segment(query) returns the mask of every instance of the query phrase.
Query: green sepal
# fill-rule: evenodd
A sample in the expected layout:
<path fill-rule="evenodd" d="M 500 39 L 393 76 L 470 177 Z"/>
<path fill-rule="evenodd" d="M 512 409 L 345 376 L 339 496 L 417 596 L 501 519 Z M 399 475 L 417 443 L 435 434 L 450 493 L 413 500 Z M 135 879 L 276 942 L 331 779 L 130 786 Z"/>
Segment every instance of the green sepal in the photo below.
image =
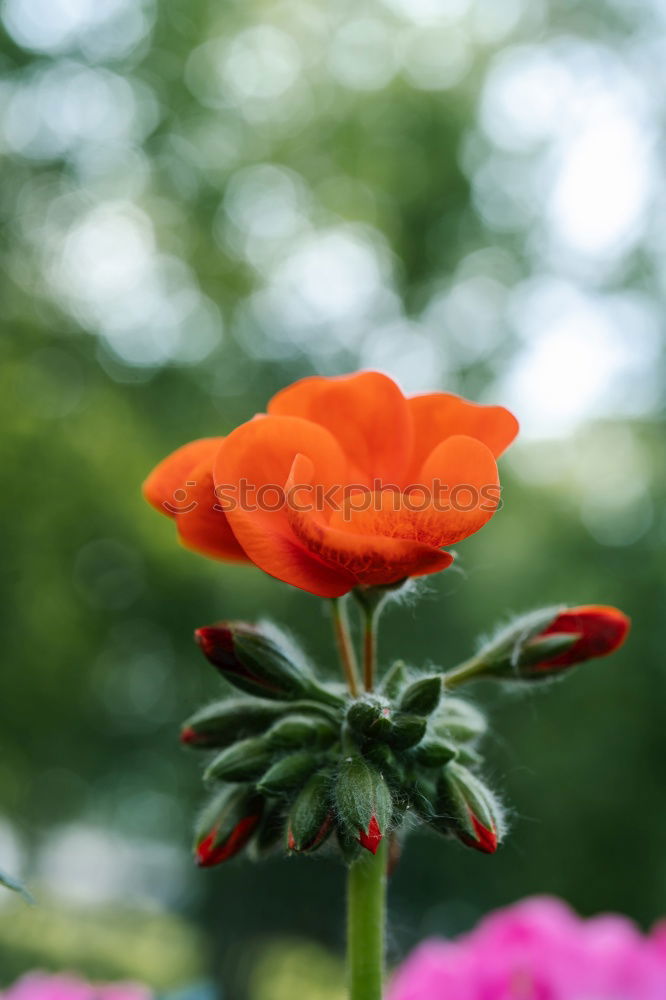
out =
<path fill-rule="evenodd" d="M 276 702 L 264 702 L 253 699 L 233 698 L 215 702 L 206 706 L 195 713 L 181 727 L 181 742 L 188 746 L 205 749 L 221 749 L 239 740 L 262 732 L 289 707 Z"/>
<path fill-rule="evenodd" d="M 339 849 L 344 862 L 348 867 L 359 859 L 363 851 L 356 835 L 352 835 L 347 829 L 340 824 L 336 825 L 336 836 Z"/>
<path fill-rule="evenodd" d="M 323 844 L 332 830 L 333 822 L 332 781 L 331 770 L 325 770 L 312 775 L 297 796 L 290 810 L 287 825 L 287 848 L 298 853 L 314 851 Z"/>
<path fill-rule="evenodd" d="M 410 749 L 420 743 L 426 733 L 427 721 L 423 716 L 408 714 L 402 714 L 394 718 L 391 729 L 386 738 L 386 742 L 396 750 Z"/>
<path fill-rule="evenodd" d="M 382 835 L 386 832 L 392 813 L 392 800 L 388 786 L 378 770 L 367 763 L 361 756 L 355 755 L 344 760 L 339 768 L 335 788 L 335 799 L 339 818 L 350 834 L 357 834 L 368 830 L 371 820 L 375 818 Z"/>
<path fill-rule="evenodd" d="M 458 757 L 459 751 L 457 746 L 444 740 L 431 738 L 424 741 L 416 747 L 414 754 L 416 759 L 420 765 L 429 768 L 433 768 L 442 767 Z"/>
<path fill-rule="evenodd" d="M 348 709 L 346 719 L 350 729 L 358 735 L 379 740 L 386 739 L 392 728 L 392 723 L 390 717 L 390 708 L 387 701 L 374 696 L 366 696 L 352 702 Z"/>
<path fill-rule="evenodd" d="M 472 742 L 484 735 L 487 730 L 487 719 L 477 707 L 461 698 L 445 695 L 436 714 L 433 719 L 432 725 L 435 732 L 445 738 L 449 738 L 458 743 Z"/>
<path fill-rule="evenodd" d="M 580 640 L 580 633 L 568 633 L 560 632 L 533 639 L 523 645 L 516 668 L 520 680 L 551 679 L 552 675 L 550 671 L 542 669 L 531 671 L 530 667 L 537 666 L 568 651 Z"/>
<path fill-rule="evenodd" d="M 408 686 L 403 693 L 399 702 L 399 710 L 406 713 L 426 716 L 434 712 L 440 701 L 442 690 L 442 679 L 440 675 L 421 678 Z"/>
<path fill-rule="evenodd" d="M 406 665 L 403 660 L 397 660 L 391 667 L 386 674 L 381 683 L 380 690 L 383 695 L 390 700 L 395 700 L 404 686 L 406 685 L 408 678 L 408 673 Z"/>
<path fill-rule="evenodd" d="M 267 795 L 283 795 L 300 787 L 307 779 L 321 764 L 321 757 L 315 753 L 305 750 L 285 756 L 270 766 L 260 777 L 256 786 L 261 793 Z"/>
<path fill-rule="evenodd" d="M 462 765 L 471 768 L 475 768 L 483 763 L 483 756 L 472 745 L 463 745 L 458 747 L 458 751 L 455 760 Z"/>
<path fill-rule="evenodd" d="M 316 747 L 330 745 L 335 739 L 338 734 L 332 722 L 320 717 L 315 717 L 298 714 L 288 714 L 277 720 L 266 733 L 266 744 L 273 749 L 291 749 L 297 747 Z"/>
<path fill-rule="evenodd" d="M 220 752 L 209 765 L 204 773 L 204 780 L 221 780 L 231 782 L 242 782 L 255 780 L 264 773 L 274 755 L 262 737 L 251 737 L 231 745 Z"/>

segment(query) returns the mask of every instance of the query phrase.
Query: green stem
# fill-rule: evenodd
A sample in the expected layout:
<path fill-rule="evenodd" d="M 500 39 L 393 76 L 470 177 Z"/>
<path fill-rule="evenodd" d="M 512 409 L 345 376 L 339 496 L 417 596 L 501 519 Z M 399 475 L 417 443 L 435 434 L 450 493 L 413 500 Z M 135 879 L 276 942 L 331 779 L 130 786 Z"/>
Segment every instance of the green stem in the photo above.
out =
<path fill-rule="evenodd" d="M 452 690 L 466 682 L 475 679 L 476 676 L 485 671 L 487 665 L 484 659 L 480 657 L 473 657 L 454 668 L 444 675 L 443 680 L 445 690 Z"/>
<path fill-rule="evenodd" d="M 366 853 L 351 865 L 348 875 L 348 926 L 347 953 L 349 1000 L 381 1000 L 384 974 L 384 947 L 386 912 L 386 876 L 388 841 L 386 836 L 379 845 L 376 855 Z"/>
<path fill-rule="evenodd" d="M 374 678 L 377 653 L 377 634 L 378 608 L 364 608 L 364 649 L 363 664 L 364 686 L 366 691 L 371 692 L 374 686 Z"/>
<path fill-rule="evenodd" d="M 356 656 L 351 639 L 345 598 L 332 598 L 332 613 L 335 636 L 339 654 L 348 687 L 352 697 L 357 697 L 359 692 L 358 670 Z"/>

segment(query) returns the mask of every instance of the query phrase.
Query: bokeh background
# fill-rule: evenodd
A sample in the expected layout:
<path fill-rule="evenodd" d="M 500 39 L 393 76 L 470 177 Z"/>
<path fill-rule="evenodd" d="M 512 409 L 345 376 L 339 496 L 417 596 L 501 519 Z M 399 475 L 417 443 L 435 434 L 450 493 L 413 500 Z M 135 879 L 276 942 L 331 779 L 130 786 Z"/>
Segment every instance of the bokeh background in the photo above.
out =
<path fill-rule="evenodd" d="M 324 672 L 334 669 L 325 603 L 247 569 L 217 565 L 177 547 L 172 529 L 140 500 L 140 482 L 156 460 L 192 437 L 223 433 L 262 409 L 269 394 L 299 376 L 374 367 L 389 372 L 410 392 L 442 388 L 513 407 L 523 422 L 522 439 L 503 462 L 505 508 L 482 533 L 462 545 L 457 568 L 429 581 L 420 602 L 392 609 L 383 624 L 382 655 L 448 666 L 467 655 L 475 638 L 507 614 L 550 601 L 615 603 L 633 615 L 634 633 L 620 654 L 528 699 L 478 689 L 493 715 L 492 771 L 513 809 L 512 836 L 497 857 L 483 857 L 418 834 L 410 840 L 391 886 L 393 962 L 425 934 L 463 931 L 488 909 L 531 893 L 558 892 L 584 913 L 620 909 L 646 926 L 666 912 L 665 667 L 664 377 L 666 10 L 661 0 L 301 0 L 3 0 L 0 72 L 2 263 L 2 666 L 0 670 L 0 867 L 26 878 L 39 904 L 31 909 L 4 891 L 0 899 L 0 984 L 31 967 L 76 968 L 95 978 L 138 977 L 160 992 L 193 990 L 233 1000 L 339 1000 L 343 872 L 327 859 L 237 862 L 212 872 L 196 872 L 188 857 L 192 817 L 200 798 L 199 761 L 177 746 L 178 723 L 219 686 L 190 641 L 193 627 L 224 617 L 272 616 L 292 626 Z"/>

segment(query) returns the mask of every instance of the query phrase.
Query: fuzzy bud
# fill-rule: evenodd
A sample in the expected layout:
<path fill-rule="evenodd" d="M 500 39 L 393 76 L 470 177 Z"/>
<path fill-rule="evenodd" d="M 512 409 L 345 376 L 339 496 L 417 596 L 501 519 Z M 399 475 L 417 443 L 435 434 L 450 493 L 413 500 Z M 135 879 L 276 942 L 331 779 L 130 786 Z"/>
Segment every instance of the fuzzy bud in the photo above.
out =
<path fill-rule="evenodd" d="M 472 660 L 450 672 L 444 682 L 450 687 L 467 680 L 479 677 L 494 677 L 511 680 L 535 680 L 547 678 L 575 664 L 612 653 L 624 642 L 630 626 L 629 618 L 616 608 L 600 606 L 583 606 L 568 609 L 549 607 L 517 618 L 486 644 Z"/>
<path fill-rule="evenodd" d="M 391 793 L 380 773 L 360 756 L 352 756 L 343 761 L 338 773 L 336 784 L 336 802 L 340 819 L 351 835 L 355 835 L 362 847 L 375 854 L 390 822 L 392 811 Z"/>
<path fill-rule="evenodd" d="M 304 665 L 294 663 L 291 652 L 254 626 L 239 621 L 198 628 L 195 632 L 195 638 L 205 656 L 219 671 L 225 679 L 238 688 L 257 697 L 276 700 L 288 700 L 311 697 L 338 705 L 338 697 L 318 685 Z"/>
<path fill-rule="evenodd" d="M 421 678 L 408 686 L 404 691 L 399 702 L 399 711 L 424 716 L 430 715 L 438 706 L 442 692 L 442 679 L 440 675 Z"/>
<path fill-rule="evenodd" d="M 227 699 L 209 705 L 198 711 L 183 724 L 180 737 L 181 741 L 184 745 L 205 749 L 220 749 L 229 745 L 240 739 L 262 732 L 284 712 L 284 705 L 247 699 Z"/>
<path fill-rule="evenodd" d="M 266 734 L 266 741 L 268 746 L 273 749 L 283 749 L 287 750 L 302 747 L 317 747 L 329 745 L 334 741 L 337 733 L 332 723 L 323 718 L 292 714 L 283 717 L 274 723 Z"/>
<path fill-rule="evenodd" d="M 286 794 L 301 786 L 319 765 L 321 758 L 310 751 L 304 750 L 286 756 L 274 763 L 261 776 L 257 783 L 257 790 L 266 795 L 281 795 Z"/>
<path fill-rule="evenodd" d="M 466 768 L 456 762 L 452 762 L 446 767 L 443 777 L 443 786 L 442 811 L 450 820 L 452 831 L 462 843 L 484 853 L 495 853 L 503 830 L 503 815 L 502 810 L 495 796 L 479 778 Z"/>
<path fill-rule="evenodd" d="M 424 736 L 427 728 L 427 721 L 422 715 L 400 714 L 393 720 L 391 729 L 386 738 L 386 742 L 395 750 L 402 750 L 411 748 L 420 743 Z"/>
<path fill-rule="evenodd" d="M 287 827 L 287 845 L 289 850 L 299 853 L 314 851 L 326 840 L 333 827 L 333 817 L 331 799 L 330 772 L 320 772 L 311 776 L 296 798 L 290 812 Z"/>
<path fill-rule="evenodd" d="M 263 738 L 253 737 L 235 743 L 221 751 L 213 760 L 204 773 L 204 780 L 208 781 L 212 779 L 233 782 L 242 782 L 254 780 L 264 773 L 272 758 L 272 753 Z"/>
<path fill-rule="evenodd" d="M 459 751 L 457 747 L 451 743 L 440 739 L 431 738 L 421 743 L 415 750 L 415 757 L 418 763 L 423 766 L 429 768 L 436 768 L 444 766 L 457 757 Z"/>
<path fill-rule="evenodd" d="M 352 731 L 359 735 L 379 740 L 386 739 L 392 728 L 390 708 L 387 702 L 379 698 L 371 696 L 367 696 L 351 702 L 347 714 L 347 721 Z"/>
<path fill-rule="evenodd" d="M 242 850 L 256 829 L 261 819 L 263 810 L 263 800 L 245 789 L 225 789 L 214 797 L 204 810 L 197 824 L 195 838 L 195 860 L 200 867 L 211 867 L 229 859 Z"/>

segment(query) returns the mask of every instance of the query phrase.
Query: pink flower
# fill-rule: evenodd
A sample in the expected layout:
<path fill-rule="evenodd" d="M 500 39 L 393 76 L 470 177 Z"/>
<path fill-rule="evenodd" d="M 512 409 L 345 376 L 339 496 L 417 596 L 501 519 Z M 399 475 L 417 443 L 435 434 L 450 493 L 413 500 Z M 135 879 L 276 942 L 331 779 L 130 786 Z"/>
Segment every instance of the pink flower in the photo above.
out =
<path fill-rule="evenodd" d="M 635 925 L 625 917 L 610 914 L 583 921 L 560 900 L 537 897 L 523 901 L 488 916 L 471 932 L 453 941 L 431 940 L 421 944 L 395 973 L 387 1000 L 664 1000 L 666 996 L 666 925 L 658 926 L 649 937 L 643 936 Z"/>
<path fill-rule="evenodd" d="M 0 995 L 1 1000 L 151 1000 L 151 993 L 147 988 L 133 983 L 98 984 L 93 985 L 74 975 L 64 974 L 55 975 L 32 971 L 16 981 L 10 988 Z"/>

